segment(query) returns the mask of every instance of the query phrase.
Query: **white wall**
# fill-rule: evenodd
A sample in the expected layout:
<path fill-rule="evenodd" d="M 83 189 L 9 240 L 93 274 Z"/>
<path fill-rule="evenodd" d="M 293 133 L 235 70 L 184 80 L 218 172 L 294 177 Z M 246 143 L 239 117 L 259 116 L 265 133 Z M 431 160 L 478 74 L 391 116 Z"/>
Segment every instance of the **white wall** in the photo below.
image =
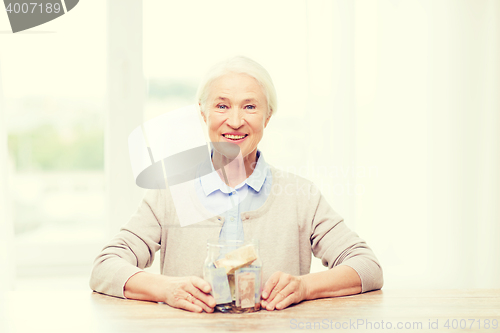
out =
<path fill-rule="evenodd" d="M 3 332 L 6 320 L 2 317 L 6 315 L 7 304 L 6 297 L 7 291 L 12 290 L 14 285 L 14 278 L 15 274 L 14 265 L 11 254 L 13 245 L 12 239 L 13 235 L 12 224 L 10 218 L 10 204 L 8 194 L 8 163 L 0 163 L 0 267 L 2 267 L 2 272 L 0 275 L 0 328 Z M 0 161 L 7 161 L 7 139 L 5 127 L 5 120 L 3 102 L 2 79 L 1 80 L 2 64 L 0 61 Z"/>
<path fill-rule="evenodd" d="M 359 232 L 376 248 L 385 269 L 386 286 L 403 287 L 409 286 L 443 288 L 500 287 L 500 248 L 496 239 L 500 233 L 498 204 L 499 200 L 500 138 L 500 124 L 498 114 L 500 109 L 499 34 L 500 4 L 496 1 L 384 1 L 374 2 L 358 1 L 356 5 L 356 160 L 358 165 L 378 165 L 379 176 L 365 180 L 366 193 L 357 201 L 357 224 Z"/>

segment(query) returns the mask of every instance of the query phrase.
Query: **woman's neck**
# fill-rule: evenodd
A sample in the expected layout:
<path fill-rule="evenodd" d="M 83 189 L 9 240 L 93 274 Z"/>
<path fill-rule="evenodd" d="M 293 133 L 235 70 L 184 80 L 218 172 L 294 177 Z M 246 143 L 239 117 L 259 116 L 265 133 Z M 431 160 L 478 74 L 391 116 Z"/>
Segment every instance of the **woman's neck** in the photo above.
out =
<path fill-rule="evenodd" d="M 247 179 L 252 174 L 257 164 L 257 149 L 255 149 L 255 150 L 243 158 L 245 167 L 246 175 Z"/>
<path fill-rule="evenodd" d="M 217 172 L 224 183 L 230 187 L 233 188 L 240 184 L 252 174 L 257 164 L 257 150 L 255 150 L 243 158 L 241 154 L 232 160 L 225 156 L 214 150 L 212 161 L 214 168 Z"/>

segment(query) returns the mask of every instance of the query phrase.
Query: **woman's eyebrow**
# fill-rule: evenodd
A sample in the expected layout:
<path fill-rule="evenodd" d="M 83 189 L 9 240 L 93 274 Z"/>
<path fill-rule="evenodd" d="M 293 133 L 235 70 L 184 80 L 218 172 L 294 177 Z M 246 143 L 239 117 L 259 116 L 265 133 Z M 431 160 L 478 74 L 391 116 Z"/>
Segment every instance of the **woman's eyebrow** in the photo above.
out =
<path fill-rule="evenodd" d="M 247 98 L 243 100 L 242 99 L 241 103 L 250 103 L 248 102 L 254 103 L 258 103 L 258 101 L 254 98 Z M 226 102 L 230 102 L 230 99 L 229 99 L 225 97 L 220 96 L 215 98 L 215 101 L 219 101 L 220 100 Z"/>

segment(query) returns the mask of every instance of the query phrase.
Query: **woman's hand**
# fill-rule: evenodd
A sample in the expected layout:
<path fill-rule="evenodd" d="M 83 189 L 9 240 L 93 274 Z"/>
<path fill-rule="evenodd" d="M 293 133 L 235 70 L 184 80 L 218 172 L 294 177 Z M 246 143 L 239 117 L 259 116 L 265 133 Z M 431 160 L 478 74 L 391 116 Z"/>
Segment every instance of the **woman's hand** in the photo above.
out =
<path fill-rule="evenodd" d="M 144 271 L 136 274 L 129 278 L 124 287 L 124 296 L 130 299 L 154 301 L 155 302 L 164 302 L 173 307 L 195 312 L 213 312 L 216 304 L 215 299 L 209 294 L 211 290 L 210 284 L 201 278 L 193 276 L 191 277 L 169 277 L 162 275 L 145 272 Z"/>
<path fill-rule="evenodd" d="M 272 275 L 266 283 L 262 292 L 262 298 L 261 305 L 268 310 L 283 309 L 292 304 L 300 302 L 304 300 L 309 300 L 330 297 L 336 297 L 361 293 L 362 291 L 362 285 L 361 280 L 357 272 L 352 268 L 346 265 L 339 265 L 326 271 L 308 274 L 297 277 L 281 272 L 277 272 Z"/>
<path fill-rule="evenodd" d="M 209 283 L 198 277 L 193 276 L 191 277 L 168 277 L 166 286 L 165 303 L 173 307 L 187 310 L 193 312 L 213 312 L 216 304 L 215 299 L 210 295 L 211 287 Z"/>
<path fill-rule="evenodd" d="M 261 294 L 263 299 L 261 302 L 262 307 L 268 310 L 273 310 L 275 309 L 280 310 L 285 308 L 292 304 L 298 303 L 306 299 L 306 295 L 307 293 L 305 284 L 301 277 L 298 277 L 278 271 L 273 274 L 266 283 Z"/>

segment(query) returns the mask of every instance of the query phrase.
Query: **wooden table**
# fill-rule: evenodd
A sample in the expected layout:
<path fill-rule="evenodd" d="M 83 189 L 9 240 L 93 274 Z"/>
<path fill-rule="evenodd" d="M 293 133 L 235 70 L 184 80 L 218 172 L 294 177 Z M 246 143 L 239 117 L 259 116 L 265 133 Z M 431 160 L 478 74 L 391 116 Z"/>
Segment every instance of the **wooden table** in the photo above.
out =
<path fill-rule="evenodd" d="M 262 311 L 248 314 L 192 313 L 172 308 L 167 305 L 141 301 L 126 300 L 85 291 L 25 292 L 14 291 L 7 294 L 6 312 L 0 330 L 7 328 L 9 332 L 63 332 L 67 333 L 82 332 L 132 332 L 209 331 L 213 332 L 224 331 L 307 331 L 314 328 L 323 331 L 383 331 L 404 332 L 409 331 L 456 332 L 469 331 L 500 332 L 500 290 L 392 290 L 388 289 L 358 295 L 305 302 L 280 311 Z M 496 323 L 496 330 L 492 327 Z"/>

